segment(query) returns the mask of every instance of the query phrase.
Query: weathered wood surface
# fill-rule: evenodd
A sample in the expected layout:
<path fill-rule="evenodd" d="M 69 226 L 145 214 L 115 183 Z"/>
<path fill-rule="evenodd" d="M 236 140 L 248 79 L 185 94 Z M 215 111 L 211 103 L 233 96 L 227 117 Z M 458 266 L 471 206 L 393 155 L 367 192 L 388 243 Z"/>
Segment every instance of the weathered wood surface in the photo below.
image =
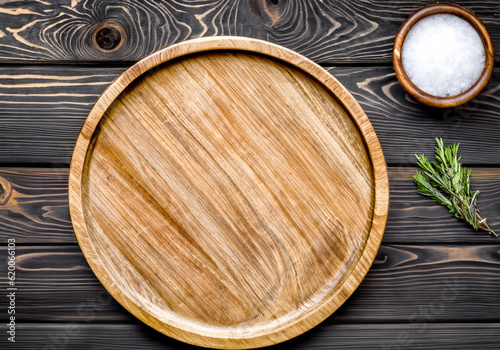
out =
<path fill-rule="evenodd" d="M 480 232 L 476 232 L 450 216 L 446 209 L 417 194 L 410 176 L 413 172 L 414 153 L 432 153 L 433 137 L 442 136 L 446 142 L 460 142 L 464 162 L 469 165 L 489 165 L 474 170 L 474 185 L 481 190 L 480 208 L 492 226 L 500 226 L 499 192 L 500 70 L 495 70 L 492 80 L 480 96 L 465 106 L 444 110 L 431 109 L 417 103 L 405 93 L 397 81 L 391 63 L 394 36 L 402 23 L 412 12 L 430 1 L 423 0 L 284 1 L 280 0 L 198 1 L 152 1 L 23 0 L 0 2 L 0 90 L 0 167 L 0 176 L 10 181 L 13 192 L 6 205 L 0 205 L 0 256 L 3 260 L 7 238 L 16 238 L 21 257 L 18 336 L 17 348 L 117 349 L 194 349 L 164 336 L 137 321 L 112 299 L 93 275 L 76 244 L 68 213 L 67 192 L 67 169 L 79 130 L 92 105 L 103 90 L 133 62 L 162 47 L 191 38 L 216 35 L 243 35 L 275 42 L 297 51 L 325 66 L 357 98 L 374 126 L 390 167 L 391 203 L 387 228 L 378 258 L 359 289 L 334 315 L 318 327 L 293 340 L 274 347 L 286 349 L 497 349 L 499 341 L 499 242 Z M 451 0 L 475 12 L 489 30 L 496 50 L 496 61 L 500 62 L 500 7 L 497 0 Z M 95 40 L 110 48 L 116 31 L 127 36 L 115 50 L 100 50 L 93 41 L 93 34 L 105 27 L 117 29 Z M 4 290 L 6 264 L 0 264 L 0 288 Z M 0 348 L 16 348 L 0 336 Z M 0 298 L 0 308 L 5 309 L 6 298 Z"/>
<path fill-rule="evenodd" d="M 446 109 L 432 108 L 419 103 L 403 90 L 397 79 L 392 67 L 349 68 L 345 67 L 334 67 L 327 70 L 334 76 L 353 94 L 368 115 L 380 141 L 388 164 L 396 166 L 415 165 L 415 155 L 424 153 L 430 156 L 434 153 L 434 138 L 442 137 L 446 143 L 460 143 L 460 152 L 463 164 L 499 164 L 500 144 L 497 136 L 500 132 L 500 126 L 498 122 L 500 115 L 500 69 L 496 68 L 489 83 L 477 97 L 464 105 Z"/>
<path fill-rule="evenodd" d="M 84 120 L 98 97 L 112 81 L 122 72 L 125 68 L 92 68 L 79 66 L 62 68 L 58 66 L 24 66 L 22 67 L 0 67 L 0 163 L 62 163 L 69 164 L 76 139 Z"/>
<path fill-rule="evenodd" d="M 500 68 L 496 69 L 490 82 L 482 93 L 468 104 L 450 109 L 433 109 L 416 102 L 402 88 L 398 82 L 392 67 L 328 67 L 329 72 L 335 77 L 352 93 L 368 116 L 376 132 L 388 163 L 397 166 L 415 165 L 415 153 L 433 153 L 434 137 L 443 137 L 446 143 L 459 142 L 464 164 L 499 164 L 500 144 L 497 139 L 500 134 Z M 36 67 L 0 67 L 0 164 L 55 163 L 69 164 L 78 133 L 93 104 L 104 89 L 126 68 L 105 68 L 78 66 L 72 67 L 41 66 Z"/>
<path fill-rule="evenodd" d="M 37 169 L 29 168 L 8 169 L 0 168 L 0 177 L 9 182 L 11 189 L 10 198 L 0 208 L 0 242 L 6 243 L 9 238 L 14 238 L 19 243 L 77 243 L 74 235 L 69 214 L 68 199 L 68 169 L 64 168 Z"/>
<path fill-rule="evenodd" d="M 497 350 L 500 339 L 500 323 L 426 323 L 412 324 L 408 322 L 403 324 L 323 324 L 307 333 L 271 348 L 278 350 L 291 350 L 306 349 L 310 350 L 341 349 L 361 350 L 368 349 L 393 350 L 399 349 L 418 350 L 454 350 L 459 349 L 478 350 Z M 23 323 L 18 326 L 20 337 L 16 344 L 8 343 L 5 337 L 0 338 L 0 346 L 10 349 L 70 349 L 75 350 L 86 349 L 135 350 L 139 349 L 162 350 L 194 350 L 199 348 L 178 342 L 161 334 L 140 323 L 103 325 L 96 322 L 86 323 L 77 323 L 68 321 L 63 323 L 45 324 Z"/>
<path fill-rule="evenodd" d="M 360 0 L 340 1 L 242 0 L 235 1 L 221 0 L 209 0 L 197 3 L 186 1 L 175 2 L 154 0 L 140 1 L 94 1 L 84 0 L 42 1 L 25 0 L 21 1 L 3 1 L 0 16 L 0 62 L 42 62 L 135 61 L 171 44 L 192 38 L 217 35 L 238 35 L 268 40 L 294 50 L 317 62 L 323 63 L 342 62 L 391 62 L 394 38 L 402 22 L 412 13 L 429 2 L 424 0 L 398 1 L 387 2 L 383 0 L 364 1 Z M 500 47 L 500 25 L 497 20 L 499 10 L 497 1 L 455 0 L 451 1 L 472 10 L 485 24 L 495 45 Z M 95 33 L 106 26 L 112 26 L 121 32 L 121 43 L 113 50 L 101 50 L 94 42 Z M 114 47 L 105 42 L 102 46 L 106 48 Z"/>
<path fill-rule="evenodd" d="M 14 238 L 20 243 L 76 243 L 69 215 L 68 204 L 68 169 L 55 167 L 46 169 L 24 168 L 0 168 L 0 176 L 12 184 L 13 194 L 8 202 L 0 207 L 0 242 L 5 243 L 10 238 Z M 385 243 L 459 242 L 498 243 L 483 232 L 477 232 L 448 213 L 447 209 L 418 194 L 411 175 L 416 171 L 414 167 L 389 167 L 390 205 L 388 221 L 383 241 Z M 481 191 L 479 206 L 481 212 L 493 229 L 500 227 L 500 203 L 498 199 L 500 192 L 500 168 L 473 168 L 473 188 Z"/>
<path fill-rule="evenodd" d="M 495 302 L 500 288 L 500 249 L 498 245 L 486 244 L 479 245 L 461 244 L 429 245 L 382 245 L 375 262 L 360 286 L 341 308 L 324 322 L 328 324 L 352 322 L 374 323 L 395 322 L 405 323 L 460 322 L 498 322 L 500 304 Z M 16 285 L 18 289 L 16 316 L 23 322 L 59 322 L 63 321 L 92 322 L 116 322 L 133 321 L 134 317 L 113 300 L 91 271 L 78 246 L 74 245 L 48 246 L 17 246 L 17 256 Z M 1 264 L 0 269 L 2 276 L 6 275 L 6 264 Z M 1 298 L 0 307 L 6 308 L 7 298 Z M 2 282 L 1 289 L 6 285 Z"/>
<path fill-rule="evenodd" d="M 417 193 L 415 184 L 411 176 L 415 174 L 416 168 L 402 167 L 389 167 L 390 195 L 390 205 L 388 221 L 383 241 L 387 243 L 458 242 L 481 242 L 493 244 L 498 244 L 498 240 L 493 239 L 485 232 L 475 231 L 464 222 L 452 217 L 446 208 L 434 202 L 429 198 Z M 480 190 L 479 208 L 492 226 L 500 229 L 500 203 L 498 199 L 500 194 L 500 168 L 474 168 L 472 178 L 473 190 Z"/>

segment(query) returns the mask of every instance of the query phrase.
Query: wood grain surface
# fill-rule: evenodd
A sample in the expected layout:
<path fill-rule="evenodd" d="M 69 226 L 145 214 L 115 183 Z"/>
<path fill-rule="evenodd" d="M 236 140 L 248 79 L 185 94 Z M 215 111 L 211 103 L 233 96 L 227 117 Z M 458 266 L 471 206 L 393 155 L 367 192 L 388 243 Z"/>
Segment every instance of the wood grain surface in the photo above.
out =
<path fill-rule="evenodd" d="M 277 345 L 272 349 L 305 349 L 320 350 L 333 348 L 357 350 L 372 349 L 395 349 L 424 350 L 432 349 L 439 350 L 473 349 L 496 350 L 500 340 L 499 323 L 459 323 L 397 324 L 380 324 L 336 324 L 322 325 L 309 332 L 287 342 Z M 138 324 L 115 324 L 104 327 L 100 324 L 75 323 L 35 324 L 28 323 L 19 325 L 19 330 L 23 335 L 23 343 L 7 344 L 4 338 L 0 338 L 0 345 L 8 345 L 10 349 L 25 349 L 25 345 L 35 349 L 41 344 L 45 344 L 73 349 L 80 347 L 84 344 L 91 349 L 133 350 L 140 349 L 163 350 L 194 350 L 199 348 L 187 345 L 165 337 L 144 325 Z"/>
<path fill-rule="evenodd" d="M 498 322 L 500 304 L 491 301 L 497 297 L 500 286 L 498 275 L 500 268 L 500 247 L 491 243 L 477 245 L 463 244 L 383 245 L 371 269 L 359 287 L 343 306 L 327 319 L 322 324 L 371 323 L 410 323 L 415 324 L 449 322 Z M 16 316 L 24 322 L 72 322 L 93 323 L 134 322 L 135 318 L 116 302 L 105 289 L 90 269 L 78 246 L 74 245 L 17 246 L 18 257 L 17 286 L 22 293 L 17 295 L 18 310 Z M 1 264 L 0 273 L 6 273 L 6 264 Z M 6 299 L 0 300 L 0 306 L 6 306 Z"/>
<path fill-rule="evenodd" d="M 430 2 L 423 0 L 404 0 L 388 2 L 384 0 L 315 1 L 263 0 L 206 0 L 201 2 L 181 1 L 174 2 L 154 0 L 140 1 L 109 1 L 77 0 L 49 1 L 35 0 L 13 1 L 2 1 L 2 10 L 0 14 L 0 62 L 69 62 L 108 61 L 133 62 L 169 45 L 185 40 L 204 36 L 225 35 L 236 35 L 268 40 L 296 51 L 319 63 L 348 62 L 391 62 L 393 42 L 400 25 L 411 13 Z M 485 24 L 496 46 L 500 45 L 500 26 L 496 20 L 499 12 L 496 0 L 479 1 L 469 0 L 454 0 L 450 1 L 473 11 Z M 120 46 L 113 50 L 101 50 L 93 39 L 97 31 L 116 26 L 122 34 Z"/>
<path fill-rule="evenodd" d="M 69 164 L 76 139 L 83 123 L 91 108 L 99 96 L 110 83 L 121 73 L 126 69 L 122 68 L 93 68 L 77 66 L 63 69 L 57 66 L 0 67 L 0 150 L 0 163 L 62 163 Z"/>
<path fill-rule="evenodd" d="M 28 168 L 0 169 L 0 176 L 8 181 L 13 189 L 12 199 L 0 207 L 0 243 L 6 243 L 9 238 L 15 238 L 17 242 L 26 244 L 49 243 L 76 243 L 69 213 L 67 184 L 69 169 L 55 167 L 44 169 Z M 465 224 L 450 216 L 447 209 L 418 194 L 412 177 L 416 169 L 412 167 L 390 167 L 388 171 L 391 197 L 388 220 L 383 240 L 384 243 L 398 243 L 461 242 L 492 243 L 491 237 L 475 231 Z M 500 168 L 474 168 L 472 173 L 473 189 L 481 191 L 479 208 L 492 227 L 500 227 L 500 204 L 498 200 L 500 193 Z"/>
<path fill-rule="evenodd" d="M 500 131 L 500 125 L 497 121 L 500 115 L 500 70 L 496 69 L 490 82 L 478 97 L 463 105 L 445 109 L 429 107 L 418 102 L 405 92 L 399 83 L 392 67 L 367 68 L 363 67 L 334 67 L 327 70 L 334 76 L 350 91 L 367 113 L 381 143 L 388 164 L 400 167 L 415 164 L 415 155 L 424 153 L 429 156 L 434 155 L 435 137 L 442 137 L 445 143 L 460 143 L 460 152 L 463 164 L 498 164 L 500 149 L 497 135 Z"/>
<path fill-rule="evenodd" d="M 160 48 L 191 38 L 219 35 L 244 35 L 284 45 L 321 64 L 352 93 L 367 114 L 377 134 L 389 165 L 391 205 L 383 244 L 371 270 L 353 296 L 326 321 L 303 335 L 273 347 L 277 349 L 497 349 L 500 339 L 498 310 L 500 259 L 498 240 L 474 231 L 449 215 L 446 209 L 417 194 L 410 176 L 414 171 L 414 153 L 433 153 L 434 137 L 443 137 L 446 142 L 459 142 L 464 164 L 474 166 L 473 185 L 481 191 L 480 208 L 493 226 L 500 225 L 499 153 L 500 70 L 496 69 L 485 90 L 468 105 L 439 111 L 421 105 L 405 92 L 397 81 L 391 62 L 394 39 L 401 24 L 414 11 L 430 2 L 426 0 L 362 0 L 294 1 L 276 0 L 130 1 L 105 0 L 15 1 L 0 1 L 0 175 L 11 187 L 11 197 L 0 208 L 0 260 L 4 261 L 7 239 L 15 237 L 19 256 L 17 344 L 8 342 L 6 337 L 0 337 L 0 349 L 198 349 L 167 337 L 138 321 L 113 299 L 92 273 L 76 243 L 69 215 L 67 195 L 68 168 L 76 138 L 93 104 L 108 85 L 133 63 Z M 451 0 L 472 11 L 483 21 L 491 36 L 496 53 L 496 62 L 500 62 L 500 6 L 497 0 Z M 0 265 L 0 289 L 6 289 L 6 263 Z M 0 309 L 7 309 L 7 298 L 0 298 Z"/>
<path fill-rule="evenodd" d="M 352 97 L 331 75 L 304 57 L 278 46 L 246 38 L 223 37 L 214 39 L 188 41 L 156 53 L 128 69 L 103 93 L 91 111 L 78 137 L 71 165 L 69 183 L 69 204 L 73 224 L 80 247 L 100 281 L 121 304 L 142 321 L 171 337 L 196 345 L 221 348 L 249 348 L 274 344 L 297 336 L 320 322 L 339 307 L 360 283 L 372 262 L 382 238 L 388 211 L 388 182 L 385 162 L 377 139 L 366 116 Z"/>
<path fill-rule="evenodd" d="M 446 143 L 457 142 L 461 143 L 460 150 L 465 164 L 497 164 L 500 145 L 497 141 L 500 133 L 500 97 L 500 69 L 496 69 L 490 82 L 479 96 L 463 106 L 447 109 L 433 109 L 417 102 L 402 89 L 392 67 L 340 67 L 328 67 L 329 72 L 354 96 L 368 116 L 377 134 L 388 163 L 397 166 L 414 166 L 416 153 L 432 154 L 434 145 L 434 137 L 443 137 Z M 0 67 L 0 107 L 2 114 L 0 121 L 0 164 L 9 165 L 33 163 L 50 164 L 54 163 L 69 164 L 76 139 L 83 123 L 93 104 L 104 90 L 125 68 L 68 67 L 62 69 L 56 66 L 41 66 L 34 68 L 18 67 L 12 68 Z"/>

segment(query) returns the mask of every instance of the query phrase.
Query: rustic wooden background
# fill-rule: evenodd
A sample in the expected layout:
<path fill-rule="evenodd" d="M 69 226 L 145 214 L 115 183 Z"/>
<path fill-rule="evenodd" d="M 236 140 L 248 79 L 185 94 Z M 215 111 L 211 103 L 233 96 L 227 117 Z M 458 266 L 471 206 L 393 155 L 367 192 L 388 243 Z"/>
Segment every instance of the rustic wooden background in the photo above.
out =
<path fill-rule="evenodd" d="M 473 169 L 474 188 L 481 190 L 480 209 L 492 227 L 500 230 L 500 68 L 496 69 L 488 86 L 476 99 L 460 107 L 441 110 L 424 107 L 406 94 L 397 81 L 391 62 L 392 46 L 397 29 L 412 12 L 433 1 L 411 0 L 203 0 L 195 1 L 41 0 L 7 1 L 0 1 L 0 177 L 10 182 L 13 195 L 3 204 L 6 192 L 0 187 L 0 295 L 0 315 L 2 322 L 7 319 L 7 239 L 15 238 L 17 251 L 16 344 L 8 342 L 4 324 L 0 336 L 0 349 L 195 349 L 164 336 L 139 322 L 110 297 L 90 270 L 76 242 L 69 217 L 67 195 L 68 166 L 79 129 L 96 99 L 114 78 L 139 59 L 170 44 L 201 36 L 238 35 L 263 39 L 293 49 L 322 65 L 352 92 L 366 112 L 376 130 L 389 166 L 391 203 L 386 233 L 376 261 L 360 287 L 342 307 L 321 325 L 297 338 L 274 347 L 280 349 L 497 349 L 500 343 L 500 240 L 472 230 L 449 215 L 446 209 L 417 194 L 410 175 L 415 171 L 414 153 L 433 153 L 434 137 L 443 137 L 446 143 L 459 142 L 463 162 Z M 451 1 L 475 12 L 488 29 L 497 52 L 496 63 L 500 63 L 500 1 L 459 0 Z"/>

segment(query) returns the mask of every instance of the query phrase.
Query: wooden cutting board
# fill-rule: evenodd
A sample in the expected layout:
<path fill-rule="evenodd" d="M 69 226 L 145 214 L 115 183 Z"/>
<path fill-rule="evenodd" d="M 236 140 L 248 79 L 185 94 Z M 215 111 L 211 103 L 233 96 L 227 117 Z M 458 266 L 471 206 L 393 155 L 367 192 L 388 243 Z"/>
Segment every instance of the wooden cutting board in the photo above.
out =
<path fill-rule="evenodd" d="M 139 62 L 117 78 L 98 100 L 88 116 L 77 141 L 71 166 L 69 188 L 71 217 L 79 244 L 93 271 L 114 298 L 139 319 L 166 335 L 194 345 L 219 348 L 254 348 L 285 341 L 315 326 L 335 311 L 357 288 L 374 259 L 382 238 L 388 211 L 388 184 L 385 161 L 374 130 L 360 106 L 339 82 L 316 64 L 289 50 L 263 41 L 234 37 L 219 37 L 188 41 L 165 49 Z"/>

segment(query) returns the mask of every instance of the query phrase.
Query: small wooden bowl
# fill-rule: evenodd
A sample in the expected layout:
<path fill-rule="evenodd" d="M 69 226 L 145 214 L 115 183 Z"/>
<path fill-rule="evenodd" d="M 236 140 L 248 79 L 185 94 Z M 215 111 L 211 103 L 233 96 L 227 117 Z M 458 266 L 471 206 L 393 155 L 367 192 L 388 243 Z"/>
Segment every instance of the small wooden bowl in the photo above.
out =
<path fill-rule="evenodd" d="M 471 12 L 457 5 L 449 4 L 432 4 L 422 8 L 410 16 L 402 25 L 396 36 L 393 54 L 393 63 L 397 77 L 404 89 L 420 102 L 433 107 L 445 108 L 457 106 L 466 103 L 478 95 L 481 90 L 485 87 L 489 80 L 493 71 L 494 65 L 494 52 L 492 43 L 489 35 L 483 23 Z M 419 89 L 408 77 L 403 67 L 401 56 L 402 45 L 409 31 L 417 22 L 426 17 L 435 14 L 450 14 L 455 15 L 467 21 L 475 28 L 482 40 L 485 51 L 485 66 L 479 78 L 474 85 L 464 92 L 454 96 L 444 97 L 433 96 Z"/>

